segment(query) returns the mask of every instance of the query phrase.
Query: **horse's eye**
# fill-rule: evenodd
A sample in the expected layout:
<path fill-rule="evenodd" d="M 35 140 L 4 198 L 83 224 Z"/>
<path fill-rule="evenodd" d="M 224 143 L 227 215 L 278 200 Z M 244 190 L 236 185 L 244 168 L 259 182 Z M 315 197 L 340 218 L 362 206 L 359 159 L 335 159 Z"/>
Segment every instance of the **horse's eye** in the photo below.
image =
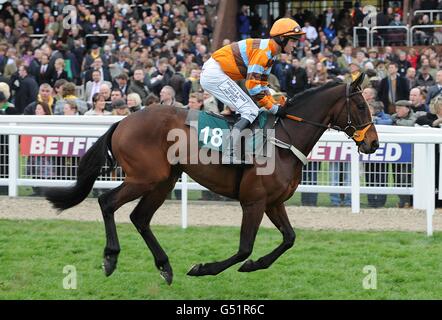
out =
<path fill-rule="evenodd" d="M 359 103 L 361 104 L 357 104 L 357 108 L 360 110 L 365 110 L 365 103 Z"/>

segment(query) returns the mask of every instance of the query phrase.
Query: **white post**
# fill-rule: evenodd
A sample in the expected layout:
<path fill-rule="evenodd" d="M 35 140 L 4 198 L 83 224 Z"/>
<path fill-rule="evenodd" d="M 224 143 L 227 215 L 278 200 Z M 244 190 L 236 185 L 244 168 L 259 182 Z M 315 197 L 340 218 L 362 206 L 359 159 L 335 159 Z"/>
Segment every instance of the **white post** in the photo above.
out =
<path fill-rule="evenodd" d="M 9 153 L 8 157 L 9 159 L 9 182 L 8 193 L 10 197 L 18 197 L 18 189 L 17 180 L 19 176 L 19 156 L 18 152 L 19 148 L 19 139 L 18 135 L 9 135 L 8 143 Z M 12 123 L 9 125 L 16 125 L 16 123 Z"/>
<path fill-rule="evenodd" d="M 360 213 L 360 181 L 359 162 L 359 158 L 358 147 L 354 144 L 352 145 L 351 160 L 351 197 L 352 213 Z"/>
<path fill-rule="evenodd" d="M 426 144 L 414 144 L 413 147 L 413 204 L 414 209 L 426 210 L 427 188 L 428 184 L 427 177 L 428 172 L 427 165 L 427 159 L 426 157 L 427 153 Z"/>
<path fill-rule="evenodd" d="M 187 181 L 188 183 L 188 178 L 187 174 L 183 172 L 181 178 L 181 206 L 182 204 L 181 213 L 181 217 L 182 227 L 183 229 L 187 228 L 187 212 L 188 188 Z"/>
<path fill-rule="evenodd" d="M 438 194 L 438 199 L 441 200 L 442 200 L 442 144 L 439 144 L 439 177 Z"/>
<path fill-rule="evenodd" d="M 435 209 L 435 177 L 435 144 L 426 144 L 427 150 L 426 154 L 427 160 L 427 200 L 426 206 L 427 228 L 427 236 L 433 236 L 433 224 L 432 220 Z"/>

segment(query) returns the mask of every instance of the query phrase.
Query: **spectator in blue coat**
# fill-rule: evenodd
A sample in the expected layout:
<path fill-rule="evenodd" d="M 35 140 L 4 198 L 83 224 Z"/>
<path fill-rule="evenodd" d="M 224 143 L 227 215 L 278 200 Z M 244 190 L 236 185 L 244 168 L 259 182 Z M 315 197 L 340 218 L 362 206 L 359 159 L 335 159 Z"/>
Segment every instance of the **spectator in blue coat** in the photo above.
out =
<path fill-rule="evenodd" d="M 279 60 L 276 61 L 272 71 L 273 71 L 274 75 L 278 78 L 280 85 L 280 90 L 286 92 L 287 90 L 287 80 L 288 76 L 291 72 L 293 67 L 292 66 L 289 62 L 288 59 L 288 55 L 283 53 L 282 53 Z"/>
<path fill-rule="evenodd" d="M 331 42 L 335 39 L 336 35 L 337 35 L 336 30 L 333 23 L 330 23 L 323 31 L 327 38 L 329 42 Z"/>
<path fill-rule="evenodd" d="M 382 108 L 384 107 L 382 102 L 380 101 L 374 101 L 370 103 L 369 102 L 369 107 L 372 117 L 372 118 L 374 124 L 385 125 L 392 125 L 393 123 L 391 116 L 388 114 L 386 114 Z"/>
<path fill-rule="evenodd" d="M 251 29 L 250 18 L 247 12 L 248 9 L 246 5 L 242 5 L 241 11 L 238 16 L 238 29 L 241 41 L 245 39 L 250 38 L 251 34 Z"/>

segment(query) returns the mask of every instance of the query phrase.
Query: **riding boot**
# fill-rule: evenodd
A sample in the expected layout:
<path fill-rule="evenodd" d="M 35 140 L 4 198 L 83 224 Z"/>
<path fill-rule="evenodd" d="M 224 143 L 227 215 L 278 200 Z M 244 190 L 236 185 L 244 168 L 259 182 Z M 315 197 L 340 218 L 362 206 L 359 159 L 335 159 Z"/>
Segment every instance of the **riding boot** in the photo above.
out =
<path fill-rule="evenodd" d="M 241 131 L 248 127 L 250 123 L 247 119 L 241 118 L 233 127 L 231 134 L 228 141 L 228 146 L 223 154 L 222 163 L 225 164 L 244 164 L 244 162 L 241 158 Z"/>

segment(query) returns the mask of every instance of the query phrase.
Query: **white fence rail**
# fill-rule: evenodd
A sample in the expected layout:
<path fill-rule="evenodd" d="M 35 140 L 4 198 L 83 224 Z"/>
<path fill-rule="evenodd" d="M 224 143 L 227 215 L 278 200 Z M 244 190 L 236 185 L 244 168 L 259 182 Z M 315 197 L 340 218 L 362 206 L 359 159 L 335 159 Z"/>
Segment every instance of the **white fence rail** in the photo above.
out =
<path fill-rule="evenodd" d="M 435 209 L 435 144 L 442 144 L 442 133 L 439 129 L 416 127 L 377 126 L 379 137 L 381 143 L 413 143 L 412 178 L 412 184 L 405 186 L 383 186 L 379 187 L 361 186 L 360 158 L 356 146 L 352 143 L 350 165 L 351 169 L 349 173 L 351 177 L 349 185 L 314 185 L 300 184 L 298 192 L 331 193 L 335 192 L 351 194 L 351 207 L 353 213 L 360 213 L 360 194 L 392 194 L 413 195 L 413 207 L 419 209 L 426 210 L 427 226 L 427 235 L 433 235 L 432 219 Z M 7 185 L 10 196 L 14 197 L 18 195 L 18 186 L 65 186 L 73 184 L 71 180 L 20 178 L 20 169 L 19 135 L 91 137 L 99 137 L 108 129 L 109 125 L 122 119 L 122 117 L 72 116 L 0 116 L 0 136 L 8 135 L 8 173 L 7 177 L 0 178 L 0 185 Z M 182 190 L 182 227 L 187 227 L 187 190 L 207 190 L 204 187 L 194 182 L 188 182 L 187 175 L 183 173 L 182 180 L 176 184 L 176 189 Z M 349 142 L 344 134 L 333 131 L 327 131 L 318 143 Z M 99 188 L 114 188 L 122 182 L 118 178 L 108 181 L 96 181 L 94 187 Z M 439 170 L 439 190 L 441 190 L 442 182 L 442 170 Z M 442 167 L 442 151 L 439 160 Z M 439 199 L 442 199 L 442 193 L 439 191 Z"/>
<path fill-rule="evenodd" d="M 362 47 L 362 42 L 363 44 L 364 40 L 359 39 L 358 31 L 361 30 L 365 31 L 365 47 L 370 47 L 370 29 L 367 27 L 353 27 L 353 47 L 358 48 L 358 47 Z"/>
<path fill-rule="evenodd" d="M 369 30 L 370 36 L 370 46 L 374 46 L 375 41 L 374 36 L 375 32 L 377 35 L 383 42 L 381 46 L 388 45 L 392 42 L 401 43 L 397 45 L 403 45 L 410 46 L 409 34 L 409 30 L 408 26 L 374 26 Z M 384 32 L 381 37 L 378 30 L 385 30 L 385 34 Z"/>
<path fill-rule="evenodd" d="M 414 16 L 419 15 L 425 15 L 425 14 L 429 15 L 429 21 L 431 22 L 435 20 L 434 17 L 434 15 L 442 15 L 442 10 L 415 10 L 413 13 Z"/>
<path fill-rule="evenodd" d="M 416 31 L 424 31 L 442 27 L 442 25 L 428 24 L 429 25 L 399 26 L 384 26 L 362 27 L 363 26 L 353 27 L 353 47 L 356 48 L 361 47 L 364 43 L 367 48 L 380 46 L 383 47 L 389 45 L 405 45 L 409 47 L 415 45 L 418 39 L 420 42 L 416 45 L 422 45 L 428 42 L 430 46 L 434 39 L 428 34 L 421 35 L 420 37 L 416 37 Z M 439 10 L 438 13 L 442 14 L 442 10 Z"/>
<path fill-rule="evenodd" d="M 420 40 L 416 37 L 416 30 L 425 32 L 424 30 L 429 29 L 441 28 L 442 26 L 442 25 L 414 25 L 416 26 L 412 26 L 409 30 L 409 46 L 414 46 L 415 40 Z M 425 37 L 430 38 L 430 36 L 429 35 L 425 35 L 421 41 L 422 43 L 422 40 L 426 41 Z M 423 44 L 421 43 L 417 43 L 417 45 Z M 419 30 L 422 29 L 424 29 L 423 30 Z"/>

